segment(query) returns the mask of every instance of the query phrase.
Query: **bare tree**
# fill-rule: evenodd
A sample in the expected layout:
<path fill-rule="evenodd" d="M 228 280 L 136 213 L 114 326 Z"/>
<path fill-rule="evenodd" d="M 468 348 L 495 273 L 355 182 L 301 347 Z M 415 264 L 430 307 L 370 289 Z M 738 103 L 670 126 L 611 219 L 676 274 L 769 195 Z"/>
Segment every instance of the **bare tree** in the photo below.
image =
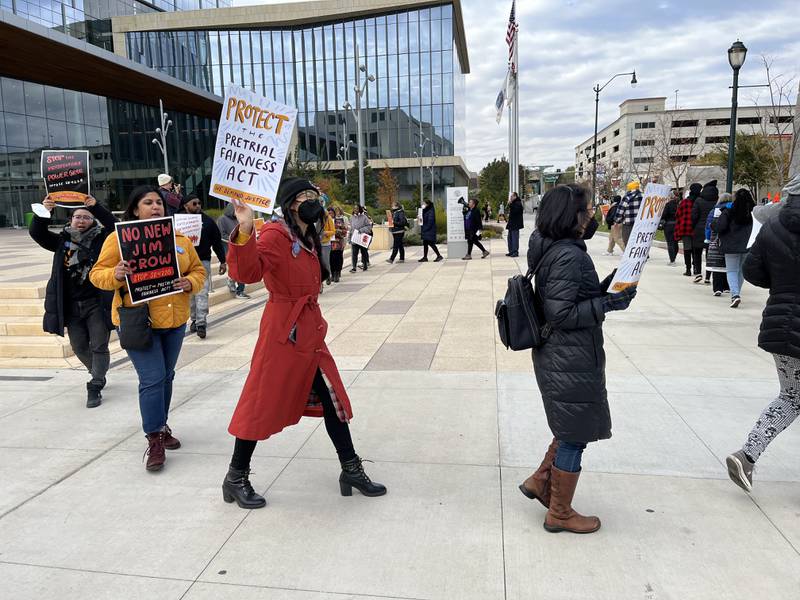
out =
<path fill-rule="evenodd" d="M 640 132 L 630 140 L 629 153 L 627 156 L 623 156 L 620 161 L 620 168 L 625 175 L 627 179 L 637 179 L 643 183 L 651 181 L 655 173 L 656 159 L 656 130 L 653 128 L 638 130 Z"/>
<path fill-rule="evenodd" d="M 684 180 L 691 162 L 699 155 L 704 145 L 702 139 L 704 132 L 702 125 L 703 120 L 698 115 L 690 113 L 663 113 L 657 117 L 655 133 L 653 137 L 655 143 L 653 147 L 656 171 L 660 173 L 665 183 L 669 183 L 674 187 L 681 187 L 685 184 Z"/>
<path fill-rule="evenodd" d="M 770 140 L 772 171 L 772 178 L 778 189 L 782 189 L 789 177 L 789 169 L 792 158 L 792 143 L 797 137 L 793 116 L 794 108 L 794 101 L 791 96 L 795 88 L 795 78 L 773 73 L 772 69 L 773 61 L 770 57 L 762 55 L 761 59 L 766 74 L 768 91 L 768 100 L 767 104 L 761 104 L 756 96 L 757 111 L 759 118 L 759 132 Z"/>

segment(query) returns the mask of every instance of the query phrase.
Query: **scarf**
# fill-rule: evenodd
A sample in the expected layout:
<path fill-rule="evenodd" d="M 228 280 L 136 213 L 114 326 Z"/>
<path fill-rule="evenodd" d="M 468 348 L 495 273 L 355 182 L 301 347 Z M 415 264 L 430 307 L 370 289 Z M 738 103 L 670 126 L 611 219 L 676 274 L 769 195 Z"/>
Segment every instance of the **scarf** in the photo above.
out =
<path fill-rule="evenodd" d="M 69 226 L 64 230 L 69 237 L 64 263 L 69 275 L 77 285 L 82 285 L 85 281 L 93 265 L 91 254 L 91 246 L 94 239 L 101 233 L 102 229 L 101 225 L 96 225 L 82 232 Z"/>

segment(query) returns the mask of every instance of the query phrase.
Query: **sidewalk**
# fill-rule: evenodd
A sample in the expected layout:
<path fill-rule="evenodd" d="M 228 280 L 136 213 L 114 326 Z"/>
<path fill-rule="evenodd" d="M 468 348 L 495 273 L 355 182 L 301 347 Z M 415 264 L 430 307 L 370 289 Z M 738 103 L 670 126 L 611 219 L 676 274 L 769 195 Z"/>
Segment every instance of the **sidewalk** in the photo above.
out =
<path fill-rule="evenodd" d="M 575 507 L 601 517 L 604 527 L 594 536 L 552 535 L 543 530 L 544 508 L 521 495 L 516 486 L 537 466 L 550 440 L 528 353 L 507 352 L 498 340 L 492 311 L 510 276 L 526 268 L 525 258 L 505 258 L 505 242 L 496 239 L 486 260 L 416 263 L 422 249 L 408 249 L 405 264 L 386 265 L 387 253 L 374 253 L 370 271 L 344 275 L 341 284 L 326 288 L 320 300 L 330 326 L 328 342 L 341 368 L 354 406 L 353 439 L 370 475 L 390 488 L 385 498 L 341 497 L 338 492 L 338 462 L 321 420 L 308 419 L 257 446 L 251 479 L 270 504 L 250 513 L 222 502 L 220 488 L 233 444 L 226 427 L 247 372 L 263 303 L 259 302 L 215 325 L 213 309 L 206 341 L 188 336 L 181 356 L 170 423 L 184 447 L 169 454 L 164 472 L 147 474 L 141 461 L 145 445 L 139 423 L 135 374 L 122 354 L 98 409 L 85 410 L 84 372 L 58 369 L 0 369 L 0 598 L 219 599 L 319 600 L 392 598 L 415 599 L 681 600 L 797 597 L 800 586 L 800 428 L 788 429 L 764 455 L 757 468 L 752 498 L 728 481 L 723 457 L 740 445 L 761 410 L 778 392 L 772 359 L 755 345 L 765 293 L 746 285 L 740 310 L 666 265 L 666 251 L 655 248 L 631 310 L 610 315 L 604 327 L 614 438 L 588 447 Z M 601 277 L 613 269 L 618 258 L 600 256 L 607 240 L 599 238 L 588 243 Z"/>

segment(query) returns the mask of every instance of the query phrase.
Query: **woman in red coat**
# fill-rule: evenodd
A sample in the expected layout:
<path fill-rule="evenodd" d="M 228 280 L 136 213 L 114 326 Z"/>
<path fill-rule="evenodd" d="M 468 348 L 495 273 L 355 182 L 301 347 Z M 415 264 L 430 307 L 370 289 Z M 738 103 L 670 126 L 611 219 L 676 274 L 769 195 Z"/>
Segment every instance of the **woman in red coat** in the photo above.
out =
<path fill-rule="evenodd" d="M 259 336 L 251 363 L 251 369 L 228 429 L 236 438 L 230 469 L 223 483 L 223 499 L 248 509 L 264 507 L 266 500 L 255 492 L 249 480 L 250 460 L 258 440 L 263 440 L 298 422 L 302 416 L 323 417 L 327 431 L 336 449 L 342 468 L 339 480 L 342 495 L 350 496 L 354 487 L 367 497 L 386 494 L 386 487 L 371 481 L 364 471 L 361 461 L 354 449 L 348 425 L 352 412 L 348 397 L 333 358 L 325 343 L 327 324 L 323 318 L 317 301 L 321 280 L 327 277 L 320 265 L 321 244 L 318 229 L 324 214 L 317 189 L 307 180 L 291 178 L 283 181 L 278 193 L 278 201 L 283 217 L 261 227 L 257 242 L 253 233 L 253 211 L 244 204 L 238 204 L 235 209 L 238 226 L 231 234 L 227 258 L 231 279 L 246 283 L 255 283 L 263 279 L 270 296 L 260 323 Z"/>

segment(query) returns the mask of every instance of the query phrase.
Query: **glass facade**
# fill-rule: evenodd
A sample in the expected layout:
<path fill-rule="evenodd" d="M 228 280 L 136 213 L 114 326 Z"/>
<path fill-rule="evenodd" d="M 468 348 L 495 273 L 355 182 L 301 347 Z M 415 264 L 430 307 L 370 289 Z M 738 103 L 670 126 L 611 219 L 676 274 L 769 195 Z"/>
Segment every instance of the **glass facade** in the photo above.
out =
<path fill-rule="evenodd" d="M 429 140 L 422 153 L 430 157 L 431 150 L 441 157 L 463 153 L 464 130 L 456 130 L 456 122 L 462 123 L 464 76 L 454 44 L 452 5 L 448 4 L 367 18 L 317 24 L 298 28 L 201 31 L 162 31 L 126 33 L 128 58 L 221 96 L 229 81 L 298 108 L 299 156 L 301 160 L 334 161 L 346 139 L 356 143 L 356 124 L 352 113 L 342 108 L 346 101 L 355 106 L 356 46 L 367 73 L 375 76 L 375 81 L 367 84 L 362 102 L 365 158 L 370 159 L 393 158 L 413 158 L 420 148 L 420 134 Z"/>
<path fill-rule="evenodd" d="M 39 24 L 62 32 L 108 50 L 113 50 L 110 18 L 114 16 L 133 15 L 151 12 L 186 10 L 223 7 L 230 6 L 230 0 L 155 0 L 151 2 L 141 2 L 137 0 L 0 0 L 0 8 L 16 14 L 21 17 Z"/>
<path fill-rule="evenodd" d="M 163 170 L 163 158 L 158 148 L 150 142 L 159 123 L 158 108 L 60 88 L 0 77 L 0 226 L 22 224 L 23 213 L 30 212 L 30 203 L 42 201 L 46 190 L 40 175 L 40 154 L 42 149 L 76 148 L 89 150 L 92 195 L 111 208 L 120 208 L 128 193 L 136 186 L 146 182 L 155 183 L 155 176 Z M 170 111 L 173 127 L 168 134 L 168 156 L 171 174 L 189 190 L 205 195 L 210 177 L 210 167 L 216 130 L 216 121 Z"/>

